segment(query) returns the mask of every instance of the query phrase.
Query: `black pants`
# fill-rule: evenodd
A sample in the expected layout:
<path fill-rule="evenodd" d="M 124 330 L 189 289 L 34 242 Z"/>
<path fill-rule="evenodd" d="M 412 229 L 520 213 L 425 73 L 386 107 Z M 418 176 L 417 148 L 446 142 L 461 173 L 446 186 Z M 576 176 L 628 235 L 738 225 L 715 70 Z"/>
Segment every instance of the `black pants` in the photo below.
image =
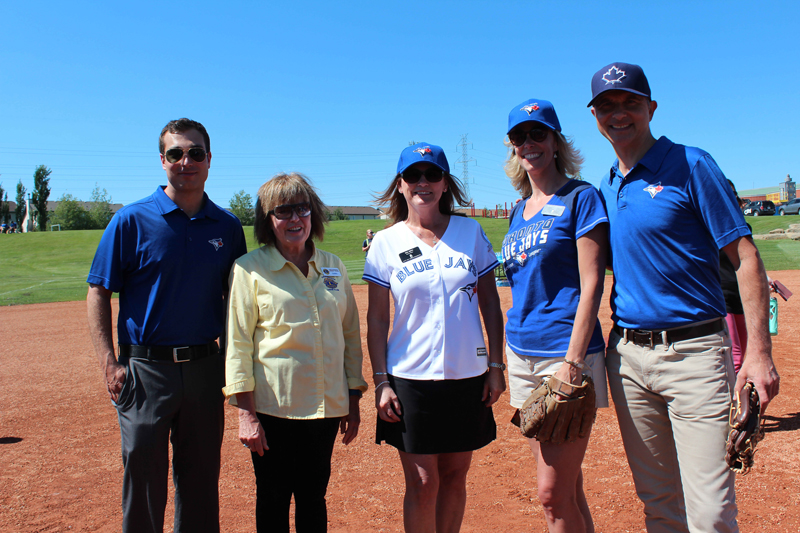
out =
<path fill-rule="evenodd" d="M 258 533 L 289 533 L 289 510 L 292 494 L 295 499 L 295 524 L 297 533 L 318 533 L 327 531 L 326 493 L 331 471 L 331 459 L 340 419 L 334 418 L 307 420 L 298 420 L 278 418 L 258 413 L 258 417 L 264 430 L 269 448 L 262 457 L 252 452 L 252 457 L 257 486 L 256 522 Z"/>

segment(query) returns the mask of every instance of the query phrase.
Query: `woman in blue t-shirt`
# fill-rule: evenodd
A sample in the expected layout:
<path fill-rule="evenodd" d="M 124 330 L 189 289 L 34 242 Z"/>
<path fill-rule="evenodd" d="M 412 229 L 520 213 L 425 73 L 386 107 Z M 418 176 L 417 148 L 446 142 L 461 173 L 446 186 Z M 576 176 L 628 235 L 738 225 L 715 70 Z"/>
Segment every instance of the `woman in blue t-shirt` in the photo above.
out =
<path fill-rule="evenodd" d="M 507 354 L 512 406 L 520 408 L 533 390 L 544 380 L 553 376 L 568 384 L 581 385 L 583 373 L 591 375 L 595 383 L 598 407 L 608 407 L 604 357 L 604 342 L 597 314 L 602 294 L 606 261 L 608 220 L 598 192 L 590 184 L 569 178 L 578 174 L 583 157 L 564 136 L 554 109 L 549 101 L 530 99 L 514 107 L 509 114 L 506 172 L 523 199 L 511 213 L 509 232 L 503 241 L 502 254 L 513 297 L 506 328 Z M 539 499 L 542 503 L 550 532 L 594 532 L 594 527 L 583 489 L 581 466 L 589 439 L 589 435 L 576 441 L 556 444 L 529 439 L 529 444 L 538 462 L 537 478 Z"/>

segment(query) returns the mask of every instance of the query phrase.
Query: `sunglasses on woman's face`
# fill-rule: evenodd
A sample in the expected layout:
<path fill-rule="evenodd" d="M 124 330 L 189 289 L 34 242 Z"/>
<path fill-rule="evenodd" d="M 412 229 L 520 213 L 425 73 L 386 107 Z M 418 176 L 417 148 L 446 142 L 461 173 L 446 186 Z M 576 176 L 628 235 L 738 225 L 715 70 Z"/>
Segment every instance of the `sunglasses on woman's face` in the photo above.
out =
<path fill-rule="evenodd" d="M 205 160 L 207 156 L 206 151 L 202 148 L 196 146 L 185 151 L 181 148 L 176 147 L 168 150 L 164 153 L 166 161 L 173 164 L 181 161 L 186 153 L 187 153 L 192 160 L 196 162 L 201 162 Z"/>
<path fill-rule="evenodd" d="M 533 141 L 539 143 L 543 142 L 547 138 L 548 130 L 540 128 L 533 128 L 528 131 L 519 130 L 515 129 L 508 133 L 508 137 L 511 144 L 517 147 L 524 145 L 528 137 Z"/>
<path fill-rule="evenodd" d="M 409 184 L 417 184 L 424 175 L 428 183 L 437 183 L 443 179 L 443 172 L 441 168 L 433 166 L 423 172 L 417 168 L 411 167 L 404 170 L 401 176 L 404 181 Z"/>
<path fill-rule="evenodd" d="M 302 203 L 278 205 L 269 213 L 274 215 L 277 219 L 284 220 L 292 218 L 292 214 L 295 213 L 300 217 L 308 217 L 311 213 L 311 206 L 309 202 L 300 202 Z"/>

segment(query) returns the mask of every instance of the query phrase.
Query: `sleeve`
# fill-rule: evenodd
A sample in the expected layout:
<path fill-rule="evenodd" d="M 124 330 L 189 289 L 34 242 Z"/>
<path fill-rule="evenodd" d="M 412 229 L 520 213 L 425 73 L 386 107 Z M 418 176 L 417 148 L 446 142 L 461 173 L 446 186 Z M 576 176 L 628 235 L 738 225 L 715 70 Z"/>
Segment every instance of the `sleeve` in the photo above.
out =
<path fill-rule="evenodd" d="M 245 270 L 238 261 L 234 264 L 230 277 L 230 295 L 228 305 L 228 325 L 225 376 L 226 384 L 222 391 L 227 398 L 239 393 L 253 391 L 255 387 L 255 380 L 253 376 L 253 370 L 255 350 L 254 334 L 259 314 L 251 273 Z"/>
<path fill-rule="evenodd" d="M 497 255 L 494 251 L 491 243 L 483 229 L 477 221 L 472 221 L 476 224 L 479 235 L 475 238 L 476 246 L 474 257 L 474 261 L 478 271 L 478 279 L 492 271 L 500 264 Z"/>
<path fill-rule="evenodd" d="M 347 297 L 347 306 L 345 314 L 342 318 L 342 327 L 345 344 L 344 351 L 344 369 L 349 389 L 357 389 L 364 393 L 367 389 L 367 384 L 363 376 L 363 355 L 360 330 L 359 316 L 355 298 L 344 263 L 339 258 L 339 268 L 342 275 L 344 290 Z"/>
<path fill-rule="evenodd" d="M 731 188 L 721 170 L 709 154 L 703 153 L 694 166 L 690 175 L 689 189 L 693 208 L 703 222 L 712 237 L 720 249 L 741 237 L 747 236 L 752 233 L 748 228 Z"/>
<path fill-rule="evenodd" d="M 362 279 L 368 282 L 374 283 L 385 288 L 390 288 L 391 268 L 387 261 L 389 243 L 385 243 L 386 230 L 375 235 L 373 239 L 369 254 L 367 255 Z"/>
<path fill-rule="evenodd" d="M 117 293 L 123 288 L 123 272 L 128 262 L 123 260 L 124 238 L 123 232 L 124 226 L 121 215 L 117 213 L 104 231 L 94 257 L 87 279 L 87 283 L 98 285 Z M 130 261 L 130 255 L 126 260 Z"/>
<path fill-rule="evenodd" d="M 577 195 L 575 207 L 575 239 L 579 238 L 601 223 L 608 223 L 608 217 L 603 202 L 599 193 L 593 186 L 589 186 Z"/>

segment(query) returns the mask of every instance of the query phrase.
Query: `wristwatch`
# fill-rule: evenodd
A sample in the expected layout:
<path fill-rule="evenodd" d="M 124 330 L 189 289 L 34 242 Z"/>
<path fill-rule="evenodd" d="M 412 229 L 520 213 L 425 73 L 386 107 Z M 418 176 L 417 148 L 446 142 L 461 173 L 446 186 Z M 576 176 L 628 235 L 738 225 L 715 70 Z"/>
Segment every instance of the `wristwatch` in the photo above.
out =
<path fill-rule="evenodd" d="M 505 363 L 501 363 L 489 362 L 488 365 L 490 367 L 498 368 L 502 371 L 505 371 L 507 367 Z"/>

